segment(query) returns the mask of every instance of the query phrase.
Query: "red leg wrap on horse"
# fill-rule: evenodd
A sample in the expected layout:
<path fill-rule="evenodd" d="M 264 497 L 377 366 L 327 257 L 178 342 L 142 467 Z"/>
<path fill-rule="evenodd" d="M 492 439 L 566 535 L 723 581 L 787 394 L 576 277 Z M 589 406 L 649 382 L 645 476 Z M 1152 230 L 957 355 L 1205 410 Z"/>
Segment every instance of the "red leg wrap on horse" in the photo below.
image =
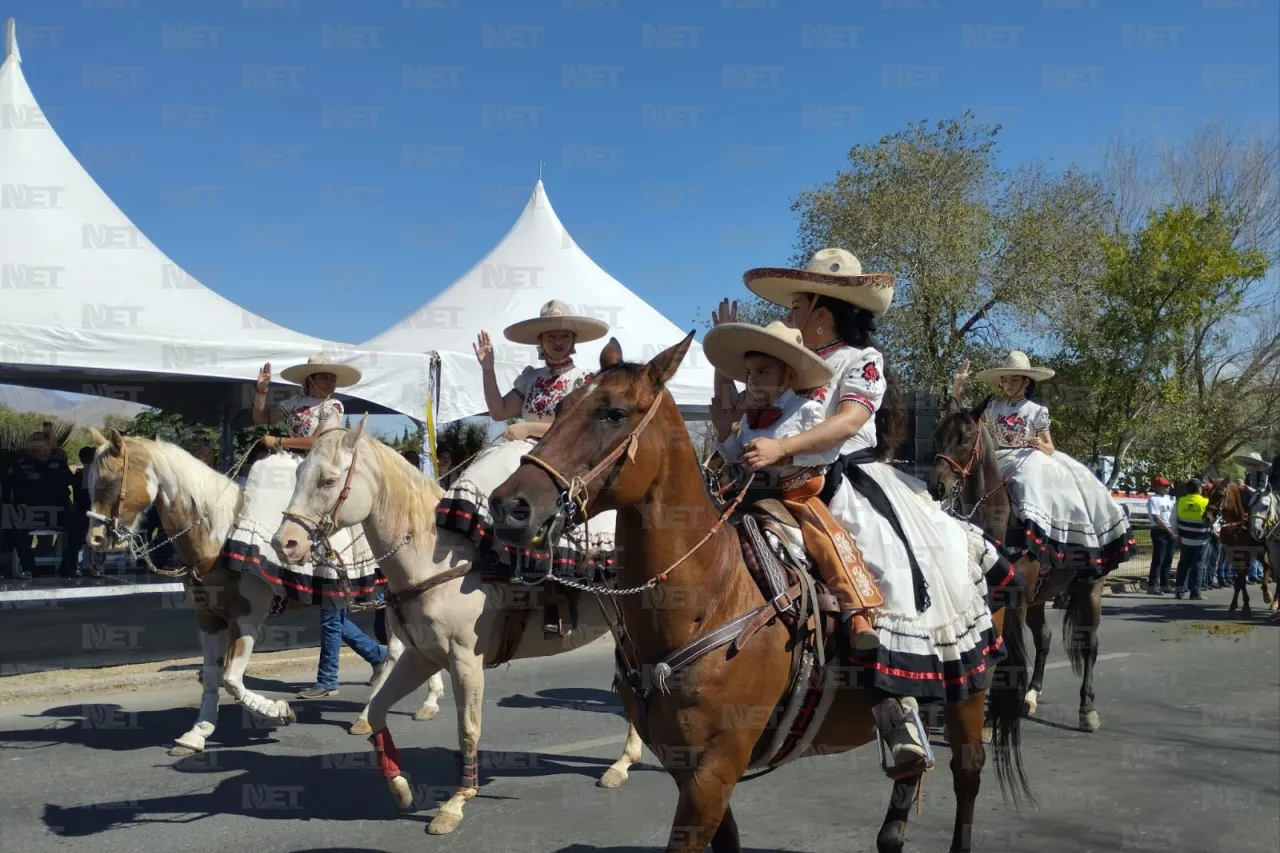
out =
<path fill-rule="evenodd" d="M 477 757 L 474 755 L 463 758 L 462 766 L 461 781 L 458 791 L 478 788 L 478 772 Z"/>
<path fill-rule="evenodd" d="M 373 734 L 370 738 L 378 754 L 380 768 L 386 778 L 394 778 L 402 775 L 400 765 L 400 756 L 388 729 L 383 729 Z"/>

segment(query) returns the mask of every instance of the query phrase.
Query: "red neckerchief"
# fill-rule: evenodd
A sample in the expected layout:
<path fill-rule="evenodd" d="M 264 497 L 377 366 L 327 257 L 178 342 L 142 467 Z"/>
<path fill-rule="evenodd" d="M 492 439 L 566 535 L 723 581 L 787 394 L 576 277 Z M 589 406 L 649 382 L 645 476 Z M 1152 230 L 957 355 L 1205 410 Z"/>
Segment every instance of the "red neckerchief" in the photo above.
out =
<path fill-rule="evenodd" d="M 750 409 L 746 411 L 747 424 L 750 429 L 757 430 L 766 428 L 777 422 L 781 417 L 783 413 L 781 408 L 774 406 L 766 408 Z"/>

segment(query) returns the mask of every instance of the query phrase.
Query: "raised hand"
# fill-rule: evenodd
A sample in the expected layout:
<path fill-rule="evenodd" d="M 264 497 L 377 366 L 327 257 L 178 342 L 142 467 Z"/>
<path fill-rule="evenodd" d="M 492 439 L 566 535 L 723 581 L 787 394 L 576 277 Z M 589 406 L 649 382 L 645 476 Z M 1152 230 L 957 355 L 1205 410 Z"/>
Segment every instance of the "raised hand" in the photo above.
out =
<path fill-rule="evenodd" d="M 268 362 L 263 365 L 258 376 L 256 383 L 257 390 L 262 393 L 266 393 L 269 389 L 269 385 L 272 377 L 271 366 Z"/>
<path fill-rule="evenodd" d="M 965 358 L 953 376 L 953 383 L 952 396 L 959 399 L 961 395 L 965 381 L 970 376 L 970 360 Z"/>
<path fill-rule="evenodd" d="M 483 368 L 489 370 L 493 369 L 494 361 L 494 352 L 490 338 L 487 332 L 481 331 L 478 336 L 476 344 L 473 345 L 473 349 L 479 362 Z"/>
<path fill-rule="evenodd" d="M 737 323 L 737 302 L 724 298 L 717 309 L 713 310 L 712 315 L 712 323 L 714 327 L 725 323 Z"/>

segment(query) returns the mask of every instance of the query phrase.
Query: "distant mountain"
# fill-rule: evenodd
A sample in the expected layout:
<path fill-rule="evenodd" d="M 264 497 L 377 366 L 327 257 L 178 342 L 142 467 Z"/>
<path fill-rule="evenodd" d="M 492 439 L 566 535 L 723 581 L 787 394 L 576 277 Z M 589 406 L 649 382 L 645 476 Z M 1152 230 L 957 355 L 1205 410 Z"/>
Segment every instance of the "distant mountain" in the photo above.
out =
<path fill-rule="evenodd" d="M 108 414 L 131 418 L 148 408 L 143 405 L 126 401 L 96 396 L 7 385 L 0 385 L 0 404 L 20 412 L 34 412 L 53 416 L 85 426 L 102 427 Z"/>

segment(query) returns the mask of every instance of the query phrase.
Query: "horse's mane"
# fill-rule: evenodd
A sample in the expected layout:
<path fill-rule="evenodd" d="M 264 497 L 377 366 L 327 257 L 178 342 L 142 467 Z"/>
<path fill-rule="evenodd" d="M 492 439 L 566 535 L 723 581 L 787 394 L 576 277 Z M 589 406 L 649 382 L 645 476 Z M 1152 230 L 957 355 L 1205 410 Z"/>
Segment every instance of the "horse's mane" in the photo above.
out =
<path fill-rule="evenodd" d="M 362 437 L 362 445 L 376 458 L 381 475 L 379 492 L 373 511 L 393 529 L 414 530 L 416 535 L 434 534 L 436 527 L 436 509 L 445 492 L 438 484 L 414 467 L 391 447 L 368 435 Z"/>
<path fill-rule="evenodd" d="M 144 459 L 135 453 L 129 453 L 130 469 L 140 470 L 148 461 L 155 470 L 166 502 L 176 505 L 183 500 L 188 509 L 208 520 L 208 530 L 213 537 L 225 536 L 232 529 L 242 501 L 242 490 L 236 482 L 198 459 L 178 445 L 164 441 L 138 437 L 122 436 L 127 448 L 142 448 Z M 94 453 L 96 465 L 107 448 L 101 447 Z"/>

